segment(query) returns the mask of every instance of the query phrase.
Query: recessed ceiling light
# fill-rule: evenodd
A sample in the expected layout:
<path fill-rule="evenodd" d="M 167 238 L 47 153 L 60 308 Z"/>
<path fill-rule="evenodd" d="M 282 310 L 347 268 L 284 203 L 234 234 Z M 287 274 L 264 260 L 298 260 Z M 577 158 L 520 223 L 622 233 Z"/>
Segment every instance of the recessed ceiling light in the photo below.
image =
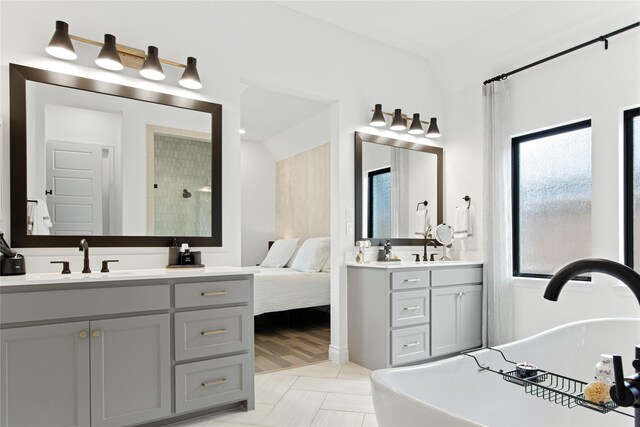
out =
<path fill-rule="evenodd" d="M 239 130 L 239 134 L 242 135 L 246 134 L 246 130 L 242 128 Z"/>

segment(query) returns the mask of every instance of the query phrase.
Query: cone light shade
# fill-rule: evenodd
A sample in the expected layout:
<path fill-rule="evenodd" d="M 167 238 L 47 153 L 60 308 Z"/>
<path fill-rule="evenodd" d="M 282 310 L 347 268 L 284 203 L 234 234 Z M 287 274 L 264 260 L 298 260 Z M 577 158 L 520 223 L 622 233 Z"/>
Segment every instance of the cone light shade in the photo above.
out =
<path fill-rule="evenodd" d="M 199 89 L 203 86 L 200 80 L 196 65 L 197 61 L 195 57 L 187 57 L 187 66 L 179 82 L 180 85 L 186 88 L 191 89 Z"/>
<path fill-rule="evenodd" d="M 406 125 L 402 116 L 402 114 L 401 109 L 395 109 L 395 111 L 392 123 L 390 127 L 391 130 L 402 130 L 406 129 Z"/>
<path fill-rule="evenodd" d="M 143 67 L 140 71 L 140 75 L 148 79 L 153 80 L 159 81 L 164 79 L 165 77 L 158 55 L 158 48 L 154 46 L 149 46 L 146 58 Z"/>
<path fill-rule="evenodd" d="M 441 136 L 439 129 L 437 125 L 437 119 L 433 116 L 430 120 L 429 126 L 427 131 L 426 134 L 427 137 L 436 138 Z"/>
<path fill-rule="evenodd" d="M 370 125 L 374 127 L 383 127 L 387 124 L 382 111 L 382 105 L 380 104 L 375 104 L 375 107 L 373 115 L 370 122 Z"/>
<path fill-rule="evenodd" d="M 73 60 L 77 59 L 77 54 L 76 54 L 68 32 L 68 23 L 61 21 L 56 21 L 56 29 L 52 38 L 47 48 L 45 49 L 47 53 L 55 57 L 66 60 Z"/>
<path fill-rule="evenodd" d="M 409 134 L 417 135 L 422 134 L 424 133 L 424 129 L 422 127 L 420 120 L 419 113 L 414 113 L 411 125 L 408 131 Z"/>
<path fill-rule="evenodd" d="M 121 62 L 119 54 L 117 50 L 116 43 L 116 37 L 110 34 L 105 34 L 104 39 L 104 43 L 102 48 L 95 62 L 99 66 L 105 69 L 116 71 L 122 70 L 124 68 Z"/>

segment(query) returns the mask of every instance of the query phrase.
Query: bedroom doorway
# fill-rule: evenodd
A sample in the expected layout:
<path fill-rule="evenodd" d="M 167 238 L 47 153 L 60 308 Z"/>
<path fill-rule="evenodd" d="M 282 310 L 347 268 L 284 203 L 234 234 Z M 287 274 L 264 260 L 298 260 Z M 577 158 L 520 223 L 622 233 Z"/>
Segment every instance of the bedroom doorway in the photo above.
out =
<path fill-rule="evenodd" d="M 330 163 L 331 103 L 272 90 L 254 85 L 246 85 L 241 95 L 241 206 L 241 253 L 242 265 L 256 270 L 254 284 L 255 372 L 261 373 L 303 366 L 328 360 L 330 340 Z"/>

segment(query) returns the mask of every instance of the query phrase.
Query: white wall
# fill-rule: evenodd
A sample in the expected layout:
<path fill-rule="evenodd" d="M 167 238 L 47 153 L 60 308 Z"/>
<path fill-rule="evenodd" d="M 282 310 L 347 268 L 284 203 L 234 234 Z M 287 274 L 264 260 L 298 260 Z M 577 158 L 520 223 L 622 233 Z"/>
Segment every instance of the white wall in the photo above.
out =
<path fill-rule="evenodd" d="M 328 109 L 264 141 L 265 145 L 271 154 L 275 161 L 283 160 L 326 143 L 330 141 L 331 127 L 331 112 L 329 107 Z"/>
<path fill-rule="evenodd" d="M 242 185 L 241 234 L 242 238 L 241 261 L 241 266 L 251 266 L 261 263 L 268 251 L 268 241 L 276 239 L 276 224 L 275 215 L 276 209 L 275 178 L 275 162 L 267 148 L 261 142 L 241 141 L 241 165 Z"/>
<path fill-rule="evenodd" d="M 377 132 L 366 126 L 375 103 L 444 118 L 442 97 L 425 60 L 314 19 L 271 2 L 203 2 L 151 1 L 129 2 L 24 2 L 2 1 L 0 33 L 2 57 L 0 66 L 2 99 L 0 109 L 5 117 L 8 110 L 8 63 L 12 62 L 193 97 L 203 98 L 223 104 L 223 247 L 203 249 L 203 262 L 208 265 L 239 265 L 241 261 L 241 225 L 240 104 L 241 82 L 331 103 L 331 152 L 332 306 L 331 357 L 335 360 L 346 360 L 346 268 L 343 254 L 353 246 L 353 237 L 345 226 L 349 209 L 353 209 L 353 131 Z M 118 74 L 101 70 L 92 63 L 99 51 L 94 47 L 76 44 L 79 61 L 68 63 L 46 56 L 44 49 L 51 37 L 57 18 L 69 22 L 71 33 L 99 41 L 106 32 L 115 34 L 121 43 L 141 48 L 151 44 L 158 45 L 161 57 L 182 62 L 187 55 L 196 56 L 204 88 L 196 94 L 176 86 L 180 70 L 165 67 L 166 85 L 140 80 L 133 69 Z M 122 258 L 117 268 L 161 267 L 166 264 L 167 249 L 163 248 L 115 248 L 94 250 L 94 259 L 105 255 Z M 23 249 L 30 271 L 55 271 L 47 262 L 53 257 L 63 256 L 72 260 L 72 266 L 80 264 L 80 257 L 76 249 Z M 8 157 L 8 129 L 4 128 L 3 156 L 3 215 L 8 225 L 9 172 Z M 144 17 L 132 23 L 131 16 Z"/>
<path fill-rule="evenodd" d="M 510 77 L 511 97 L 511 130 L 514 135 L 585 118 L 592 118 L 592 244 L 591 255 L 621 261 L 623 257 L 622 244 L 622 144 L 620 129 L 622 108 L 640 104 L 640 36 L 636 30 L 610 39 L 609 50 L 603 51 L 602 46 L 590 47 Z M 556 304 L 541 298 L 547 281 L 538 279 L 515 279 L 515 332 L 517 339 L 566 322 L 587 318 L 617 316 L 638 316 L 639 312 L 636 300 L 628 289 L 607 277 L 595 274 L 592 284 L 581 282 L 567 286 Z M 481 81 L 472 85 L 447 96 L 445 178 L 448 197 L 446 215 L 448 222 L 453 220 L 453 205 L 463 203 L 457 198 L 470 194 L 475 215 L 474 239 L 467 243 L 467 250 L 482 251 L 482 112 Z"/>

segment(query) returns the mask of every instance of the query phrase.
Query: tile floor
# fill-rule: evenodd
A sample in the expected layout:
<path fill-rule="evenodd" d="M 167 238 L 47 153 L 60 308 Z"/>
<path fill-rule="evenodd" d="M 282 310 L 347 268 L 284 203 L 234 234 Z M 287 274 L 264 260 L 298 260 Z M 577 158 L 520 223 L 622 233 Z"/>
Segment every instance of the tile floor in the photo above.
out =
<path fill-rule="evenodd" d="M 370 370 L 351 363 L 340 365 L 329 361 L 265 374 L 255 374 L 256 409 L 248 412 L 237 410 L 199 419 L 186 423 L 179 424 L 180 427 L 253 427 L 260 426 L 285 427 L 377 427 L 371 395 L 369 376 Z"/>

